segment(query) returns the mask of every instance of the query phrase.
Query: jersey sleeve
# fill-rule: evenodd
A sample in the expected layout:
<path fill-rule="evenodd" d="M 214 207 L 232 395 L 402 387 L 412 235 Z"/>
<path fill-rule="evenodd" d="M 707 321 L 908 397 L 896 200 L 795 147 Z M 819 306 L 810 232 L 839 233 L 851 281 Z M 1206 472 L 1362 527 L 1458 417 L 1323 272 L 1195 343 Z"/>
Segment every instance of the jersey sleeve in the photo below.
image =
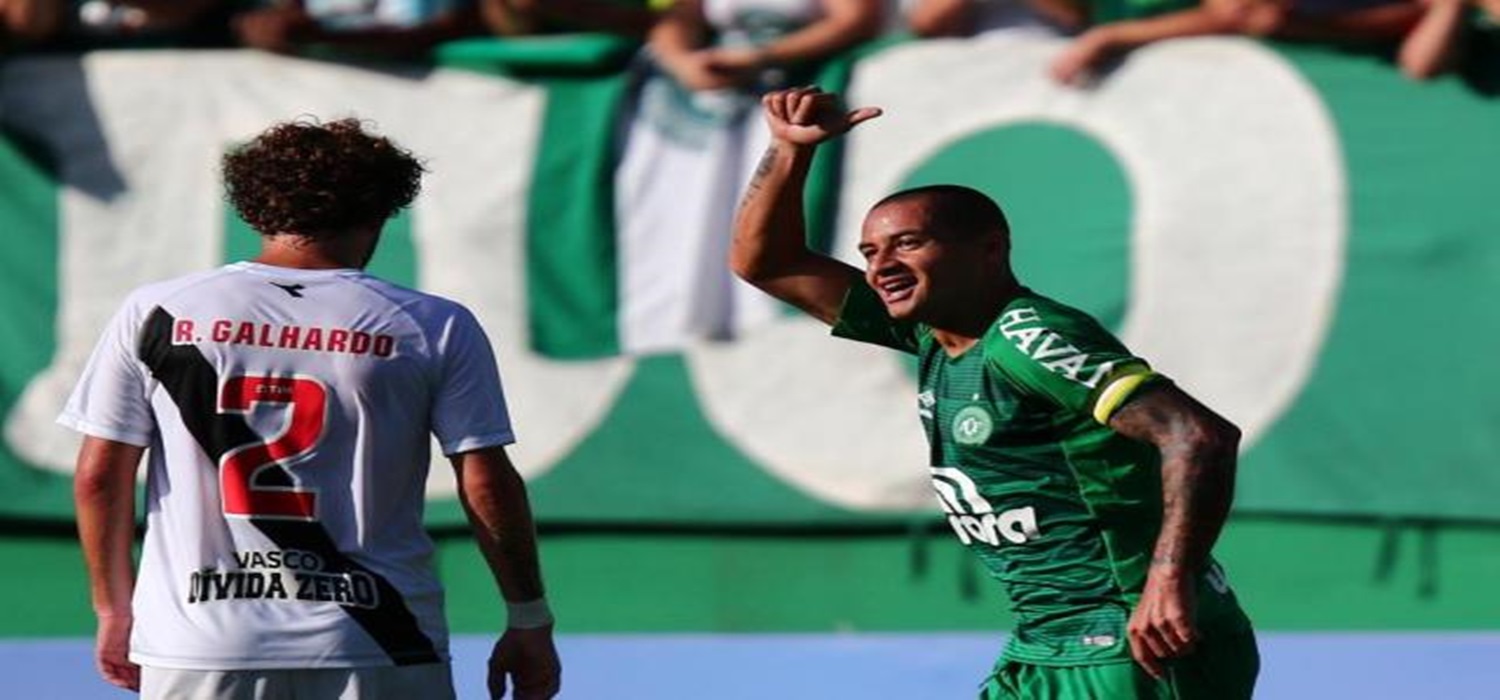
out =
<path fill-rule="evenodd" d="M 916 324 L 898 321 L 890 317 L 876 293 L 866 284 L 857 281 L 851 285 L 832 331 L 834 336 L 878 345 L 914 354 L 918 353 L 921 328 Z"/>
<path fill-rule="evenodd" d="M 482 448 L 509 444 L 515 441 L 496 361 L 487 337 L 475 318 L 466 308 L 458 307 L 457 311 L 448 319 L 437 342 L 441 371 L 433 408 L 433 430 L 445 455 L 449 456 Z"/>
<path fill-rule="evenodd" d="M 90 436 L 143 447 L 150 445 L 156 426 L 150 403 L 150 375 L 138 357 L 137 342 L 145 316 L 133 299 L 127 301 L 111 320 L 98 341 L 79 380 L 57 420 L 59 424 Z"/>
<path fill-rule="evenodd" d="M 986 363 L 1027 394 L 1038 397 L 1068 412 L 1087 415 L 1102 425 L 1144 385 L 1166 379 L 1153 371 L 1145 360 L 1135 356 L 1111 334 L 1085 313 L 1040 299 L 1025 299 L 1022 303 L 1012 304 L 997 320 L 984 339 Z"/>

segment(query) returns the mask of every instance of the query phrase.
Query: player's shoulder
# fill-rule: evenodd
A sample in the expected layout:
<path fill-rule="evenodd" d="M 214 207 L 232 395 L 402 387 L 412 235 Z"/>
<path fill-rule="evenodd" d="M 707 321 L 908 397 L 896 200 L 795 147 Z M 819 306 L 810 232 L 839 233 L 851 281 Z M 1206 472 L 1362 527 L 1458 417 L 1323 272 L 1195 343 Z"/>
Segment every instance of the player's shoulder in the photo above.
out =
<path fill-rule="evenodd" d="M 1048 355 L 1059 352 L 1064 348 L 1122 350 L 1119 341 L 1093 317 L 1085 311 L 1024 288 L 1000 311 L 984 337 L 987 354 L 999 356 L 1018 356 L 1035 360 L 1039 352 Z"/>
<path fill-rule="evenodd" d="M 372 292 L 385 298 L 391 303 L 406 309 L 425 313 L 450 314 L 467 310 L 463 304 L 445 296 L 399 284 L 386 279 L 367 274 L 363 274 L 353 279 L 359 284 Z"/>
<path fill-rule="evenodd" d="M 1144 361 L 1133 356 L 1118 339 L 1086 312 L 1024 289 L 999 314 L 984 337 L 984 351 L 988 366 L 994 371 L 1019 383 L 1055 395 L 1079 391 L 1092 391 L 1112 372 L 1124 366 L 1147 368 Z"/>
<path fill-rule="evenodd" d="M 128 310 L 139 312 L 148 311 L 225 277 L 231 273 L 231 266 L 222 266 L 140 285 L 127 294 L 123 306 Z"/>
<path fill-rule="evenodd" d="M 473 321 L 474 316 L 471 310 L 461 302 L 441 295 L 405 286 L 368 274 L 361 274 L 350 279 L 410 318 L 416 324 L 426 330 L 442 329 L 455 322 L 465 323 Z"/>

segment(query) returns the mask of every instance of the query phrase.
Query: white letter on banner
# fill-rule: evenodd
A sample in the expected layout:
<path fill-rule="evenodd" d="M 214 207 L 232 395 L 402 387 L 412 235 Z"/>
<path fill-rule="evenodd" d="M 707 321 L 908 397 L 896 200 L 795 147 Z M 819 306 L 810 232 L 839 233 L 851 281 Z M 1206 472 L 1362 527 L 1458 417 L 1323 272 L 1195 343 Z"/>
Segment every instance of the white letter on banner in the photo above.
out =
<path fill-rule="evenodd" d="M 908 173 L 951 143 L 981 131 L 1020 122 L 1047 122 L 1074 127 L 1098 139 L 1122 164 L 1135 194 L 1128 311 L 1122 336 L 1132 349 L 1243 427 L 1249 445 L 1293 402 L 1311 371 L 1334 313 L 1342 273 L 1346 217 L 1345 179 L 1336 131 L 1316 92 L 1276 52 L 1238 38 L 1181 40 L 1152 45 L 1134 53 L 1093 91 L 1068 89 L 1048 81 L 1045 68 L 1065 43 L 1060 39 L 1013 34 L 972 40 L 930 41 L 897 47 L 860 63 L 848 103 L 883 107 L 887 115 L 849 135 L 836 253 L 855 266 L 859 226 L 869 205 L 898 187 Z M 912 406 L 916 389 L 890 351 L 829 338 L 826 329 L 811 320 L 790 319 L 731 344 L 701 346 L 689 354 L 698 394 L 711 420 L 734 444 L 780 478 L 822 501 L 860 510 L 914 509 L 927 505 L 922 468 L 927 458 Z"/>
<path fill-rule="evenodd" d="M 527 343 L 523 253 L 525 205 L 543 101 L 540 89 L 501 79 L 447 71 L 403 75 L 249 52 L 102 52 L 76 59 L 26 59 L 8 64 L 4 84 L 7 120 L 46 141 L 60 161 L 64 183 L 58 350 L 50 366 L 33 380 L 7 420 L 4 433 L 13 451 L 33 463 L 64 472 L 72 471 L 78 437 L 52 424 L 103 326 L 130 287 L 217 265 L 222 257 L 222 206 L 216 162 L 228 144 L 244 141 L 273 122 L 310 114 L 326 120 L 354 114 L 420 155 L 431 170 L 413 216 L 419 280 L 423 289 L 464 301 L 487 329 L 501 364 L 512 416 L 522 440 L 513 448 L 516 464 L 528 477 L 542 473 L 574 448 L 605 416 L 632 370 L 629 359 L 556 363 L 533 354 Z M 434 495 L 454 492 L 452 471 L 439 455 L 428 488 Z"/>

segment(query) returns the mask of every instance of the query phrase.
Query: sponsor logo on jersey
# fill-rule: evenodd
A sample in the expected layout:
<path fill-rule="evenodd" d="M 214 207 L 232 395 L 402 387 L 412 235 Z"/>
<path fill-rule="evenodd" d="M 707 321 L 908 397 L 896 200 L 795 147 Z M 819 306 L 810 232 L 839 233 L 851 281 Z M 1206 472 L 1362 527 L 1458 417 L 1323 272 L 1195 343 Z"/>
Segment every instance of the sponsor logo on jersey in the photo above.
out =
<path fill-rule="evenodd" d="M 374 577 L 363 571 L 335 572 L 324 571 L 324 560 L 316 554 L 299 550 L 235 552 L 236 569 L 206 568 L 192 572 L 189 577 L 187 603 L 196 604 L 226 600 L 243 600 L 252 599 L 330 602 L 349 607 L 376 608 L 381 601 Z"/>
<path fill-rule="evenodd" d="M 1003 543 L 1024 544 L 1040 537 L 1036 509 L 1030 506 L 995 513 L 993 505 L 978 492 L 977 485 L 959 469 L 950 467 L 931 467 L 932 482 L 951 526 L 963 544 L 970 545 L 978 542 L 997 547 Z"/>
<path fill-rule="evenodd" d="M 1091 371 L 1087 371 L 1090 355 L 1073 346 L 1058 334 L 1046 328 L 1035 308 L 1025 307 L 1011 310 L 1003 314 L 998 325 L 1003 336 L 1014 344 L 1016 348 L 1038 362 L 1043 367 L 1093 390 L 1115 365 L 1114 360 L 1099 364 Z"/>
<path fill-rule="evenodd" d="M 965 445 L 979 445 L 984 443 L 993 432 L 994 422 L 989 413 L 980 405 L 971 405 L 963 408 L 955 415 L 951 429 L 955 440 L 959 443 Z"/>

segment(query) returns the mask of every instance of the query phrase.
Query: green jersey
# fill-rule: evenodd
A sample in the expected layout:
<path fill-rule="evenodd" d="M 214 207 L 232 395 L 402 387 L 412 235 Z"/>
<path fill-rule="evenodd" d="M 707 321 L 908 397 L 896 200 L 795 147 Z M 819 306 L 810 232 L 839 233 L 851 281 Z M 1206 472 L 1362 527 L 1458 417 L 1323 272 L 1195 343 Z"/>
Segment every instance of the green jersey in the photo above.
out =
<path fill-rule="evenodd" d="M 961 355 L 951 358 L 933 338 L 929 327 L 892 320 L 873 291 L 857 283 L 846 300 L 833 334 L 914 353 L 920 357 L 918 411 L 929 440 L 932 479 L 940 504 L 959 539 L 979 555 L 992 576 L 1004 584 L 1019 622 L 1004 657 L 1027 663 L 1063 665 L 1128 661 L 1125 625 L 1142 591 L 1161 521 L 1162 504 L 1159 453 L 1154 447 L 1121 436 L 1105 425 L 1112 413 L 1143 386 L 1165 381 L 1087 314 L 1024 289 L 1003 310 L 978 343 Z M 1210 563 L 1199 586 L 1197 619 L 1203 634 L 1249 627 L 1216 564 Z"/>

